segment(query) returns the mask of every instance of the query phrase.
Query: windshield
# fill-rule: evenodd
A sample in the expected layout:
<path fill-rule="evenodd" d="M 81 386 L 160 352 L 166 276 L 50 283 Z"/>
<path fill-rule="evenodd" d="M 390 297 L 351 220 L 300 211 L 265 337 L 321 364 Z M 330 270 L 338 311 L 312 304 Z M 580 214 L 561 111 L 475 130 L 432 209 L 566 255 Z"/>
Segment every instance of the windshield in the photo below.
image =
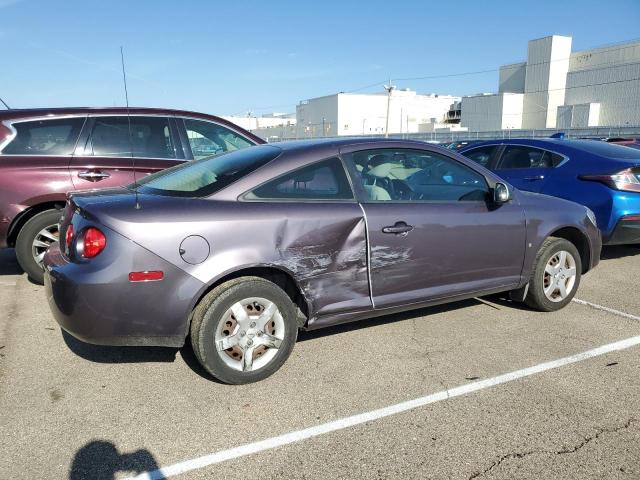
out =
<path fill-rule="evenodd" d="M 257 146 L 182 164 L 146 177 L 138 185 L 138 191 L 142 193 L 187 197 L 199 197 L 211 195 L 243 177 L 276 158 L 282 152 L 279 148 L 268 146 Z"/>

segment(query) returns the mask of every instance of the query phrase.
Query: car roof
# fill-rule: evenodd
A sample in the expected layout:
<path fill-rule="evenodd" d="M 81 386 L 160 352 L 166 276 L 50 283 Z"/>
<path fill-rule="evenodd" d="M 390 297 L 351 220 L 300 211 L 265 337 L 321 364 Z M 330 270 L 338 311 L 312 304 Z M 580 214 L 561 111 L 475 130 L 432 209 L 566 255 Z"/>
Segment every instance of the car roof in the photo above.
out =
<path fill-rule="evenodd" d="M 568 155 L 579 154 L 584 157 L 584 155 L 618 161 L 630 162 L 636 164 L 640 161 L 640 156 L 631 148 L 597 140 L 587 139 L 529 138 L 514 138 L 510 139 L 500 139 L 492 140 L 468 146 L 458 151 L 463 154 L 471 150 L 485 146 L 496 145 L 522 145 L 542 148 L 562 154 Z"/>
<path fill-rule="evenodd" d="M 442 147 L 422 141 L 417 140 L 371 137 L 352 137 L 344 138 L 336 137 L 334 138 L 328 138 L 308 139 L 294 140 L 272 143 L 270 145 L 275 146 L 286 152 L 293 152 L 299 150 L 308 150 L 314 147 L 330 147 L 338 148 L 348 146 L 364 146 L 371 145 L 378 149 L 382 145 L 388 144 L 394 146 L 403 145 L 409 148 L 413 146 L 417 147 L 444 150 Z"/>
<path fill-rule="evenodd" d="M 265 143 L 264 140 L 239 126 L 229 121 L 217 116 L 198 112 L 176 109 L 144 107 L 56 107 L 52 108 L 37 108 L 4 110 L 0 111 L 0 121 L 42 117 L 50 117 L 72 115 L 109 114 L 120 115 L 124 114 L 139 115 L 150 115 L 183 116 L 205 120 L 214 121 L 219 124 L 227 126 L 253 139 L 258 143 Z"/>

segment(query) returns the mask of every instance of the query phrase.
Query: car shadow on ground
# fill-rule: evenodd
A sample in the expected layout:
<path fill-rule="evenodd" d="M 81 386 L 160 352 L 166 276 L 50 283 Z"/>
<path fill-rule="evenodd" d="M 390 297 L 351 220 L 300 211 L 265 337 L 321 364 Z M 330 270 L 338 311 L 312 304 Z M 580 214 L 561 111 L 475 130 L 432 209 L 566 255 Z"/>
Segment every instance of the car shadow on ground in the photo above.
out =
<path fill-rule="evenodd" d="M 476 299 L 470 299 L 446 304 L 418 309 L 356 321 L 310 331 L 300 331 L 298 337 L 298 342 L 310 341 L 319 339 L 326 336 L 339 334 L 343 333 L 406 320 L 418 317 L 429 316 L 434 314 L 456 310 L 480 304 L 483 303 Z"/>
<path fill-rule="evenodd" d="M 88 344 L 77 339 L 65 331 L 61 329 L 62 336 L 66 345 L 73 353 L 86 360 L 97 363 L 134 363 L 157 362 L 164 362 L 169 363 L 175 361 L 177 349 L 168 347 L 144 347 L 108 346 Z"/>
<path fill-rule="evenodd" d="M 22 269 L 18 263 L 16 258 L 14 249 L 0 249 L 0 276 L 5 275 L 20 275 L 24 273 Z"/>
<path fill-rule="evenodd" d="M 147 449 L 140 449 L 130 453 L 120 453 L 112 442 L 101 440 L 95 440 L 88 443 L 78 450 L 75 455 L 69 470 L 69 480 L 115 480 L 117 472 L 133 472 L 137 475 L 144 472 L 153 471 L 159 468 L 154 456 Z M 151 478 L 158 480 L 167 478 L 157 471 Z"/>
<path fill-rule="evenodd" d="M 604 246 L 601 253 L 601 260 L 608 260 L 621 258 L 638 255 L 640 254 L 640 245 L 616 245 L 614 246 Z"/>

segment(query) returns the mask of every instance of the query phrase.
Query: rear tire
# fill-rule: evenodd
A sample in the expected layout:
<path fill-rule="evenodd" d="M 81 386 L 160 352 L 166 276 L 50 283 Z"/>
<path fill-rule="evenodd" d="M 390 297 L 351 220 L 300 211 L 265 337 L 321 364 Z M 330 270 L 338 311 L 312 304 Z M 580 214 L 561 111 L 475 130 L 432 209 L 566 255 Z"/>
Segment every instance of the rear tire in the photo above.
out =
<path fill-rule="evenodd" d="M 61 211 L 54 209 L 50 209 L 37 214 L 27 221 L 21 229 L 17 237 L 15 248 L 16 256 L 19 264 L 33 282 L 42 285 L 44 280 L 44 273 L 43 266 L 41 262 L 48 245 L 52 243 L 58 239 L 59 227 L 59 223 L 61 216 Z M 40 263 L 36 260 L 36 256 L 40 259 Z"/>
<path fill-rule="evenodd" d="M 576 247 L 570 242 L 562 238 L 550 237 L 544 241 L 538 253 L 534 265 L 525 302 L 529 307 L 541 311 L 549 312 L 558 310 L 566 306 L 573 298 L 580 284 L 582 268 L 580 255 Z"/>
<path fill-rule="evenodd" d="M 290 356 L 297 338 L 298 330 L 295 306 L 287 294 L 278 285 L 259 277 L 241 277 L 224 283 L 215 288 L 202 299 L 193 311 L 190 332 L 192 346 L 196 357 L 203 367 L 213 376 L 224 383 L 233 384 L 244 384 L 260 381 L 275 373 Z"/>

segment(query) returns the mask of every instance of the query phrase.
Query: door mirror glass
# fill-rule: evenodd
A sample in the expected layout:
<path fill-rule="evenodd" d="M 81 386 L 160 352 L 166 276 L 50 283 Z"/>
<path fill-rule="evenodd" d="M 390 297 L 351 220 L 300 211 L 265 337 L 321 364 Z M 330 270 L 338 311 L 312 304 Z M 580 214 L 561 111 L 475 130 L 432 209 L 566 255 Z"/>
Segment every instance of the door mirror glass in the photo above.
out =
<path fill-rule="evenodd" d="M 507 202 L 511 199 L 511 193 L 507 185 L 503 183 L 496 183 L 493 191 L 494 195 L 494 203 L 499 204 L 503 204 Z"/>

